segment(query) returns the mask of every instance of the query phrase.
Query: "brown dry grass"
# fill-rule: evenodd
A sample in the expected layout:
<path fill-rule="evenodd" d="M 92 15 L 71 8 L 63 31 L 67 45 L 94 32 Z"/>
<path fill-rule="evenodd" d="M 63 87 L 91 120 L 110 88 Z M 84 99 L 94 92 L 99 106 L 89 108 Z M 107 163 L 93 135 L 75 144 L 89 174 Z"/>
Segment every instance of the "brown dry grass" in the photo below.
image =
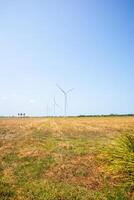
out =
<path fill-rule="evenodd" d="M 27 183 L 36 185 L 37 180 L 42 184 L 50 183 L 55 183 L 56 186 L 62 183 L 66 189 L 70 184 L 73 188 L 79 186 L 86 189 L 87 193 L 91 190 L 95 192 L 100 191 L 101 197 L 96 197 L 99 199 L 107 199 L 103 196 L 105 187 L 108 181 L 111 187 L 124 183 L 125 177 L 122 173 L 115 173 L 110 171 L 108 166 L 109 164 L 105 159 L 104 149 L 109 147 L 119 135 L 129 132 L 134 131 L 134 117 L 94 117 L 90 118 L 22 118 L 0 119 L 0 175 L 3 185 L 3 182 L 7 184 L 7 191 L 9 188 L 9 193 L 5 199 L 51 199 L 51 194 L 46 197 L 42 196 L 39 198 L 37 196 L 33 197 L 31 193 L 26 190 L 25 185 Z M 6 195 L 6 192 L 0 188 L 0 195 Z M 42 187 L 37 185 L 35 189 L 39 189 Z M 82 199 L 83 197 L 76 194 L 79 198 L 77 199 Z M 68 198 L 63 195 L 63 200 Z M 90 198 L 85 196 L 85 200 Z M 59 199 L 56 195 L 54 198 Z M 0 198 L 4 200 L 4 196 Z M 71 196 L 70 199 L 74 199 Z M 50 190 L 48 189 L 46 193 Z M 0 185 L 0 187 L 4 187 Z"/>

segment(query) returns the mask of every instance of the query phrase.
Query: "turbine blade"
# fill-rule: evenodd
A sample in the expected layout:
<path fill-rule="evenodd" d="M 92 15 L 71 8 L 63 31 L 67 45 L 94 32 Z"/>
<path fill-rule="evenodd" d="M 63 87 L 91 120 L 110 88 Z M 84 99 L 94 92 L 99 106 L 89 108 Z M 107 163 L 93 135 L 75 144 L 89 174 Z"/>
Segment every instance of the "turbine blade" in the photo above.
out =
<path fill-rule="evenodd" d="M 59 107 L 60 107 L 57 103 L 55 97 L 54 98 L 54 104 L 52 105 Z"/>
<path fill-rule="evenodd" d="M 66 93 L 57 83 L 56 85 L 62 93 L 64 93 L 65 96 L 66 94 Z"/>

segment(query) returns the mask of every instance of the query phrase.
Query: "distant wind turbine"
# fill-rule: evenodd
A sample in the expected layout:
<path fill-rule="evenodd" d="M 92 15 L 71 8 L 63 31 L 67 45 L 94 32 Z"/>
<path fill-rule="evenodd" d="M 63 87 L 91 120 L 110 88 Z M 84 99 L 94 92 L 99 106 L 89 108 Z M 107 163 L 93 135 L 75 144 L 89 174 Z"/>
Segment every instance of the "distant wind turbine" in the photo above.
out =
<path fill-rule="evenodd" d="M 70 89 L 67 91 L 63 90 L 58 84 L 56 84 L 58 88 L 64 95 L 64 116 L 68 115 L 67 114 L 67 97 L 68 93 L 72 92 L 74 89 L 75 88 Z"/>
<path fill-rule="evenodd" d="M 49 105 L 47 103 L 46 110 L 46 116 L 49 117 Z"/>
<path fill-rule="evenodd" d="M 54 112 L 54 116 L 56 116 L 56 107 L 61 107 L 56 103 L 55 96 L 53 100 Z"/>

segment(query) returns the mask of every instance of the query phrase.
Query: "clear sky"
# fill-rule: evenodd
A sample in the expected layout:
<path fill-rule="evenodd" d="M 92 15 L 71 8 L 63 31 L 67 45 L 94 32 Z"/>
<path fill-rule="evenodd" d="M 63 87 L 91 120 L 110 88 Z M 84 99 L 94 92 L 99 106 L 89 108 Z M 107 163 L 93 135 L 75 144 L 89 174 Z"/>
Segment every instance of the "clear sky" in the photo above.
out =
<path fill-rule="evenodd" d="M 54 95 L 60 108 L 55 109 L 58 115 L 63 114 L 63 110 L 64 100 L 63 95 L 56 87 L 57 82 L 63 89 L 67 90 L 73 87 L 75 89 L 68 97 L 68 115 L 91 114 L 128 113 L 134 113 L 134 19 L 134 0 L 25 0 L 21 1 L 15 0 L 0 0 L 0 115 L 15 115 L 19 112 L 24 112 L 29 115 L 46 115 L 47 109 L 47 105 L 49 114 L 53 114 L 53 101 Z"/>

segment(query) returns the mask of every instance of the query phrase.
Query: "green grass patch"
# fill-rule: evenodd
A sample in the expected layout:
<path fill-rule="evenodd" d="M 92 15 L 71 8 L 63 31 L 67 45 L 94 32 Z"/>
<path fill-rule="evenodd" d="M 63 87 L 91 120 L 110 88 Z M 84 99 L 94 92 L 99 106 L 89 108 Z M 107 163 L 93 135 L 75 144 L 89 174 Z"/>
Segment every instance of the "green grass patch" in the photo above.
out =
<path fill-rule="evenodd" d="M 106 199 L 109 200 L 128 200 L 128 196 L 127 193 L 126 188 L 123 187 L 123 185 L 117 187 L 111 188 L 108 184 L 106 188 L 105 186 L 104 192 L 103 190 Z"/>
<path fill-rule="evenodd" d="M 35 145 L 38 149 L 42 148 L 41 149 L 48 152 L 54 152 L 57 148 L 58 142 L 59 142 L 58 138 L 50 137 L 50 134 L 48 137 L 48 133 L 46 136 L 46 133 L 38 131 L 34 133 L 33 134 L 32 136 L 34 140 L 34 147 Z"/>
<path fill-rule="evenodd" d="M 76 155 L 80 155 L 80 156 L 88 154 L 92 152 L 94 148 L 93 142 L 89 139 L 87 138 L 77 138 L 79 139 L 75 139 L 69 140 L 70 147 L 69 150 L 70 153 Z"/>
<path fill-rule="evenodd" d="M 12 163 L 18 160 L 18 157 L 16 153 L 14 152 L 12 152 L 7 154 L 3 157 L 3 161 L 7 163 Z"/>
<path fill-rule="evenodd" d="M 30 180 L 33 181 L 31 180 L 36 180 L 41 179 L 43 175 L 44 175 L 46 170 L 47 170 L 55 164 L 55 161 L 53 157 L 52 156 L 48 156 L 46 157 L 41 159 L 33 158 L 28 158 L 30 157 L 23 158 L 23 162 L 22 159 L 19 165 L 18 163 L 18 166 L 15 171 L 15 175 L 17 179 L 18 183 L 23 184 Z"/>
<path fill-rule="evenodd" d="M 104 199 L 104 200 L 106 199 L 102 197 L 104 196 L 98 192 L 90 191 L 86 189 L 83 187 L 73 186 L 68 184 L 62 183 L 56 183 L 48 182 L 44 183 L 38 182 L 33 182 L 33 183 L 26 185 L 25 190 L 26 197 L 31 199 L 32 200 L 36 199 L 37 200 L 89 200 Z"/>
<path fill-rule="evenodd" d="M 14 199 L 15 200 L 15 188 L 10 184 L 1 179 L 0 180 L 0 200 L 7 200 Z"/>

